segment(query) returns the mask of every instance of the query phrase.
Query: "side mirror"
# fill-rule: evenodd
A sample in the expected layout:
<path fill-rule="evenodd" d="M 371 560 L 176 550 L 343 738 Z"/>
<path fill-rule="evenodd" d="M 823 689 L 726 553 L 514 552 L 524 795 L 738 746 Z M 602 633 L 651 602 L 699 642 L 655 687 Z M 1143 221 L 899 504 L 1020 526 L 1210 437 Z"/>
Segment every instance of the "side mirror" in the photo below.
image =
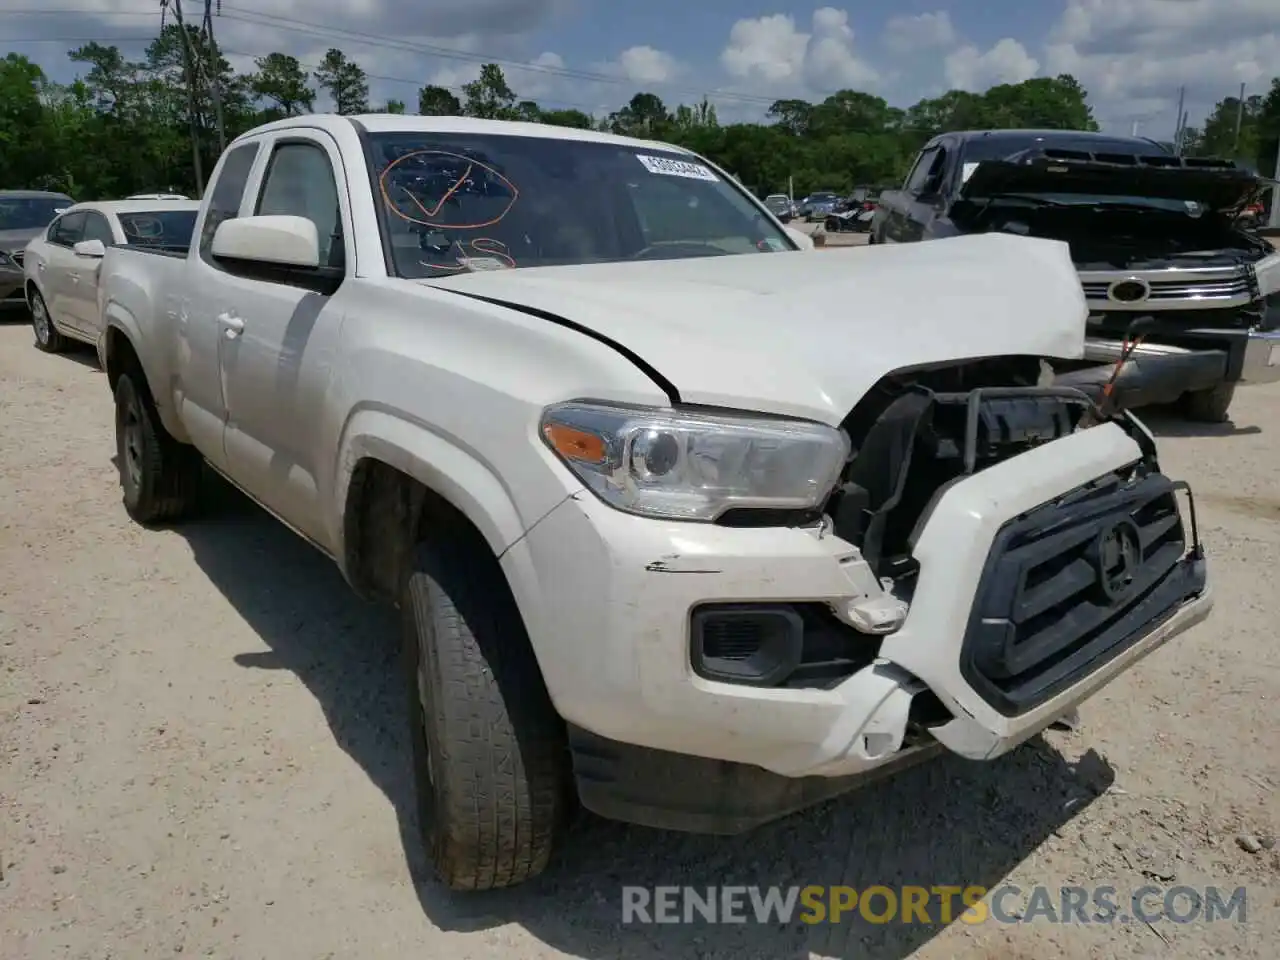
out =
<path fill-rule="evenodd" d="M 106 250 L 105 246 L 101 240 L 95 239 L 76 242 L 73 247 L 74 252 L 78 257 L 93 258 L 101 258 L 105 256 Z"/>
<path fill-rule="evenodd" d="M 222 222 L 217 228 L 213 238 L 211 251 L 214 258 L 303 269 L 316 269 L 320 264 L 318 232 L 314 223 L 306 218 L 282 215 L 265 215 L 230 219 Z"/>
<path fill-rule="evenodd" d="M 811 251 L 815 249 L 814 241 L 810 235 L 794 227 L 785 226 L 784 229 L 787 234 L 797 245 L 802 250 L 807 251 Z"/>

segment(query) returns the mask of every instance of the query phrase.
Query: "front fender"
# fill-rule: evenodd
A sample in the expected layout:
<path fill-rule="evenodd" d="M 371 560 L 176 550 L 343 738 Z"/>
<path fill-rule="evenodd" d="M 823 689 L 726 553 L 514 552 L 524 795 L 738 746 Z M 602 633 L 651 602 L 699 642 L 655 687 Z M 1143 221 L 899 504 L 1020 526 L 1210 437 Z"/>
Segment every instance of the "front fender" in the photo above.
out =
<path fill-rule="evenodd" d="M 504 485 L 490 468 L 453 441 L 432 430 L 429 426 L 390 409 L 366 407 L 353 411 L 343 430 L 335 473 L 335 509 L 329 513 L 338 527 L 331 531 L 332 542 L 339 545 L 337 556 L 345 556 L 343 520 L 355 466 L 364 458 L 376 459 L 412 477 L 451 503 L 474 524 L 498 558 L 524 534 L 526 528 Z"/>

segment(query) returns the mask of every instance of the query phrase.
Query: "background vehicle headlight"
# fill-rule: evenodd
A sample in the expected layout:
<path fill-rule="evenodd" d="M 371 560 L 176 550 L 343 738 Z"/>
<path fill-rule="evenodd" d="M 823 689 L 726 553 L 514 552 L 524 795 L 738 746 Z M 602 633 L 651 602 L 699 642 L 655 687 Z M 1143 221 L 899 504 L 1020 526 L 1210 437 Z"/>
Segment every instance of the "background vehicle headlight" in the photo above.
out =
<path fill-rule="evenodd" d="M 547 408 L 540 424 L 544 441 L 588 488 L 613 507 L 636 514 L 673 519 L 712 521 L 731 508 L 804 509 L 820 506 L 836 484 L 851 450 L 844 432 L 819 423 L 727 414 L 714 415 L 666 409 L 629 407 L 571 401 Z"/>
<path fill-rule="evenodd" d="M 4 251 L 0 251 L 0 266 L 16 266 L 16 262 Z"/>

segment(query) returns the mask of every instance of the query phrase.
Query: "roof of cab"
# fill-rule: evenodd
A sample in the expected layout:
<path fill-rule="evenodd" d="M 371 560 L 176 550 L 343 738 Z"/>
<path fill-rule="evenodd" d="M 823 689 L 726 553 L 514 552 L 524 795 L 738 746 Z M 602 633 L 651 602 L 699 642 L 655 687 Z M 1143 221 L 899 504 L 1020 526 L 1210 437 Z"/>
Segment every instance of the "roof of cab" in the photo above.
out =
<path fill-rule="evenodd" d="M 95 210 L 117 214 L 144 213 L 151 214 L 170 211 L 198 211 L 201 203 L 195 200 L 147 199 L 141 200 L 86 201 L 72 205 L 68 210 Z"/>
<path fill-rule="evenodd" d="M 309 127 L 333 131 L 338 125 L 351 124 L 370 133 L 432 133 L 534 137 L 585 142 L 612 143 L 616 145 L 693 155 L 686 148 L 664 142 L 624 137 L 609 133 L 530 122 L 477 119 L 468 117 L 383 114 L 339 115 L 335 114 L 309 114 L 275 121 L 253 129 L 236 139 L 246 139 L 262 133 Z"/>

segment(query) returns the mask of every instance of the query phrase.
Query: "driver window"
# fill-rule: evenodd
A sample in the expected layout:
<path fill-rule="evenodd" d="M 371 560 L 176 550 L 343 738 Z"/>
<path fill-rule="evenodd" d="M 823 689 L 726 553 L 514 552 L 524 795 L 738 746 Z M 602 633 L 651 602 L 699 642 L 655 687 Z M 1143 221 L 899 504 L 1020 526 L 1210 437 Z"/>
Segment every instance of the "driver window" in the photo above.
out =
<path fill-rule="evenodd" d="M 922 152 L 905 185 L 904 191 L 909 194 L 919 194 L 924 188 L 932 174 L 938 159 L 942 153 L 941 148 L 935 147 Z"/>
<path fill-rule="evenodd" d="M 50 227 L 49 240 L 53 244 L 65 247 L 71 247 L 83 238 L 85 216 L 84 212 L 73 212 L 63 216 Z"/>
<path fill-rule="evenodd" d="M 315 223 L 319 240 L 319 258 L 321 264 L 342 267 L 346 262 L 337 187 L 328 153 L 316 143 L 288 142 L 276 146 L 269 163 L 258 204 L 256 215 L 287 215 L 303 217 Z"/>

